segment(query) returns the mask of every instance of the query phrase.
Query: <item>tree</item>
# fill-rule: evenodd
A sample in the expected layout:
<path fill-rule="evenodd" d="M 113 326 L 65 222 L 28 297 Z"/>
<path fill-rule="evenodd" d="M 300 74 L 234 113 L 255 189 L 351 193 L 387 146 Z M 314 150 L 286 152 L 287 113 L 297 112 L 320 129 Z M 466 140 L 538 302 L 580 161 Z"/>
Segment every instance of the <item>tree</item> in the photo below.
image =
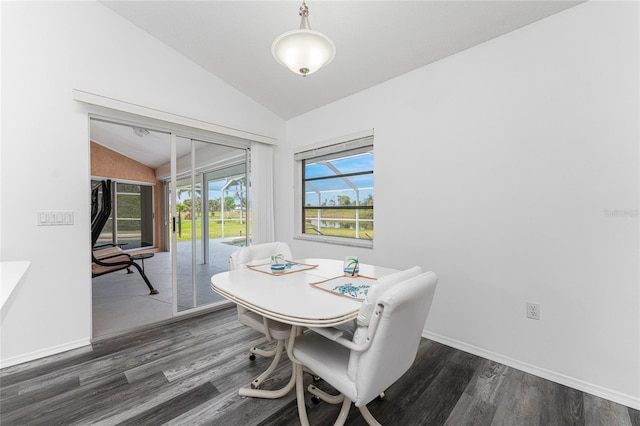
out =
<path fill-rule="evenodd" d="M 337 198 L 338 205 L 343 206 L 347 206 L 351 205 L 351 201 L 349 196 L 343 195 L 338 195 Z"/>
<path fill-rule="evenodd" d="M 244 218 L 243 213 L 246 206 L 246 193 L 244 189 L 245 181 L 245 177 L 236 181 L 236 191 L 233 198 L 238 200 L 241 208 L 240 213 L 241 213 L 240 218 L 240 223 L 243 223 Z"/>
<path fill-rule="evenodd" d="M 214 215 L 215 217 L 215 212 L 220 210 L 221 206 L 221 202 L 219 198 L 215 198 L 217 199 L 213 199 L 209 200 L 209 211 L 213 217 Z"/>
<path fill-rule="evenodd" d="M 226 211 L 230 211 L 234 209 L 235 207 L 235 201 L 234 197 L 230 196 L 225 196 L 224 199 L 224 208 Z"/>
<path fill-rule="evenodd" d="M 196 197 L 195 202 L 195 207 L 196 219 L 198 218 L 198 214 L 202 211 L 202 201 L 201 197 Z"/>
<path fill-rule="evenodd" d="M 197 220 L 198 214 L 201 210 L 201 198 L 200 196 L 201 192 L 200 188 L 196 188 L 195 193 L 196 195 L 195 200 L 196 218 Z M 178 200 L 184 194 L 192 195 L 193 193 L 190 187 L 186 186 L 184 187 L 179 187 L 177 190 L 177 194 Z M 188 206 L 188 211 L 191 211 L 192 198 L 188 199 L 184 199 L 183 203 Z"/>

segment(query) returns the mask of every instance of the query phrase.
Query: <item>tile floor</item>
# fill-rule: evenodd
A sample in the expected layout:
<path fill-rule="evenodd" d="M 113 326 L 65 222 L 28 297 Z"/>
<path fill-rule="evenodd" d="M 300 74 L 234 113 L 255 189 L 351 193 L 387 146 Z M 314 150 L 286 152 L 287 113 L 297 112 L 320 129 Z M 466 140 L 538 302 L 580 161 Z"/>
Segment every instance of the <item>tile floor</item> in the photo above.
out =
<path fill-rule="evenodd" d="M 152 284 L 160 293 L 150 296 L 148 288 L 139 273 L 133 268 L 130 275 L 124 270 L 93 278 L 92 282 L 93 338 L 111 336 L 152 324 L 167 321 L 173 318 L 171 275 L 171 252 L 158 252 L 151 258 L 144 260 L 145 272 Z M 228 256 L 240 247 L 225 244 L 220 240 L 211 240 L 210 259 L 209 263 L 196 265 L 196 284 L 197 306 L 208 305 L 215 307 L 229 303 L 210 289 L 210 277 L 216 273 L 228 270 Z M 188 257 L 181 257 L 187 260 L 186 265 L 180 263 L 177 269 L 178 283 L 178 312 L 185 313 L 193 306 L 193 293 L 191 285 L 191 265 Z M 179 257 L 190 249 L 190 243 L 184 243 L 178 246 Z"/>

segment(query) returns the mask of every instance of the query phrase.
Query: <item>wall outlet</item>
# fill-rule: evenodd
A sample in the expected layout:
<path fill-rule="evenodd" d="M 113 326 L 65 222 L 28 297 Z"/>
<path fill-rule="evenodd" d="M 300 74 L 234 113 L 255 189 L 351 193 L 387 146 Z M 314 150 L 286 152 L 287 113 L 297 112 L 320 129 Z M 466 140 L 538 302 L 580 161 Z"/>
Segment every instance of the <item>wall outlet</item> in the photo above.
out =
<path fill-rule="evenodd" d="M 540 318 L 540 305 L 535 303 L 528 302 L 527 305 L 527 318 L 539 320 Z"/>

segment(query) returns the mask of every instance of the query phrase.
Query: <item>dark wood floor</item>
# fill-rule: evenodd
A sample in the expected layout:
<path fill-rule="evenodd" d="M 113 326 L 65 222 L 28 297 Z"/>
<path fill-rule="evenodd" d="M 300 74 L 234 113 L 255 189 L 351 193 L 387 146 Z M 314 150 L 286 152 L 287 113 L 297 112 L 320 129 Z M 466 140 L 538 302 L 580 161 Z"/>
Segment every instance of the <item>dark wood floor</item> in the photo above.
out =
<path fill-rule="evenodd" d="M 189 424 L 230 425 L 298 425 L 294 392 L 279 400 L 244 399 L 237 395 L 237 389 L 247 384 L 267 366 L 267 360 L 259 358 L 253 362 L 248 360 L 246 348 L 261 341 L 260 335 L 237 323 L 234 308 L 95 342 L 93 346 L 0 370 L 0 421 L 1 425 L 69 425 L 73 424 L 180 425 Z M 415 363 L 409 372 L 387 391 L 387 399 L 369 403 L 370 412 L 384 425 L 573 425 L 640 426 L 640 412 L 428 340 L 423 340 Z M 307 403 L 311 425 L 331 425 L 340 408 L 324 403 L 314 405 L 308 396 Z M 263 384 L 263 388 L 274 388 L 284 384 L 290 373 L 290 363 L 284 362 L 272 379 Z M 347 425 L 365 425 L 356 409 L 352 409 Z"/>

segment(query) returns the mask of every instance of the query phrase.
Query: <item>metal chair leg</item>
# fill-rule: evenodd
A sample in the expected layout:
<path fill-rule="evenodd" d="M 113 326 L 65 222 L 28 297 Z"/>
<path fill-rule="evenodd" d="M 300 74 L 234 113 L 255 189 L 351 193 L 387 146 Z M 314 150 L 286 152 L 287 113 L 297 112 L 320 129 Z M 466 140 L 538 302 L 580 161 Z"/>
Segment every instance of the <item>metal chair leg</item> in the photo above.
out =
<path fill-rule="evenodd" d="M 255 355 L 259 355 L 263 357 L 272 357 L 276 355 L 277 349 L 278 348 L 274 348 L 269 350 L 262 349 L 257 347 L 252 347 L 250 351 L 251 353 Z"/>
<path fill-rule="evenodd" d="M 309 385 L 307 389 L 309 393 L 322 400 L 328 403 L 333 404 L 338 404 L 343 403 L 345 398 L 343 394 L 335 395 L 331 395 L 324 391 L 318 388 L 313 385 Z"/>
<path fill-rule="evenodd" d="M 381 425 L 373 416 L 369 411 L 365 404 L 364 406 L 358 407 L 361 413 L 361 414 L 367 423 L 368 425 L 373 426 L 381 426 Z"/>
<path fill-rule="evenodd" d="M 299 418 L 301 426 L 309 426 L 309 422 L 306 411 L 305 400 L 304 395 L 303 374 L 302 365 L 298 364 L 293 364 L 294 370 L 294 375 L 296 379 L 296 396 L 298 411 Z"/>
<path fill-rule="evenodd" d="M 333 426 L 343 426 L 345 423 L 349 413 L 351 406 L 352 401 L 346 398 L 344 398 L 341 410 L 338 417 L 335 422 Z"/>
<path fill-rule="evenodd" d="M 150 282 L 146 275 L 142 269 L 137 263 L 133 262 L 131 266 L 133 266 L 137 269 L 144 280 L 146 284 L 150 290 L 150 294 L 152 295 L 160 293 L 158 291 L 158 290 L 153 287 Z"/>

